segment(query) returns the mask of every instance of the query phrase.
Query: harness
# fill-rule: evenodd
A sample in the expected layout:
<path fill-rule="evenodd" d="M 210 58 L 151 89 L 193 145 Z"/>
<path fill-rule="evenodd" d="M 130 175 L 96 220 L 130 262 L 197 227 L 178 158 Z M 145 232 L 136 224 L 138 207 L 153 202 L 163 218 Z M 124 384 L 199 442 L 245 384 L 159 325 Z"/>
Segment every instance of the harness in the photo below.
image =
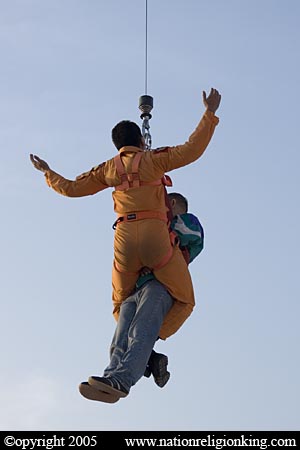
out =
<path fill-rule="evenodd" d="M 169 226 L 173 217 L 169 200 L 167 194 L 166 186 L 172 186 L 172 179 L 167 175 L 165 175 L 160 179 L 148 182 L 140 180 L 139 169 L 140 162 L 143 154 L 142 152 L 137 152 L 133 159 L 131 172 L 126 172 L 119 153 L 114 159 L 117 172 L 122 183 L 114 187 L 116 191 L 124 191 L 131 188 L 137 188 L 143 186 L 155 186 L 164 185 L 165 201 L 168 211 L 164 213 L 157 211 L 146 210 L 144 211 L 132 212 L 128 214 L 118 216 L 112 227 L 114 229 L 116 229 L 117 225 L 124 222 L 129 222 L 146 219 L 158 219 L 163 221 Z M 168 252 L 160 262 L 160 263 L 152 269 L 158 269 L 166 265 L 173 255 L 173 247 L 177 242 L 177 237 L 176 233 L 170 230 L 170 239 L 172 246 Z M 121 272 L 121 270 L 116 265 L 116 269 Z"/>
<path fill-rule="evenodd" d="M 138 171 L 143 152 L 137 152 L 133 159 L 131 172 L 126 172 L 119 153 L 114 159 L 117 172 L 122 183 L 114 187 L 116 191 L 124 191 L 131 188 L 135 188 L 143 186 L 157 186 L 161 185 L 168 186 L 172 186 L 172 182 L 169 176 L 165 175 L 160 179 L 147 182 L 140 180 L 139 171 Z M 113 229 L 116 229 L 116 227 L 119 223 L 153 218 L 162 220 L 166 223 L 170 222 L 172 218 L 168 214 L 157 211 L 149 211 L 144 211 L 134 212 L 123 216 L 119 216 L 113 225 Z M 166 189 L 165 190 L 165 201 L 169 211 L 170 209 Z"/>

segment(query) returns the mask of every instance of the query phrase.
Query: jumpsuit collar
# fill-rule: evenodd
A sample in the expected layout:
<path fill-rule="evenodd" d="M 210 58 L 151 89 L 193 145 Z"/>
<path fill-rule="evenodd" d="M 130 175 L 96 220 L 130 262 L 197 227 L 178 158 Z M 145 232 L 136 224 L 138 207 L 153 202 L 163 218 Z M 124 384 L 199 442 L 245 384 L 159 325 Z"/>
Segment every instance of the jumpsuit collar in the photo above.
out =
<path fill-rule="evenodd" d="M 144 152 L 145 151 L 141 149 L 141 148 L 133 146 L 126 146 L 122 147 L 119 151 L 119 155 L 120 154 L 127 152 L 136 153 L 140 152 Z"/>

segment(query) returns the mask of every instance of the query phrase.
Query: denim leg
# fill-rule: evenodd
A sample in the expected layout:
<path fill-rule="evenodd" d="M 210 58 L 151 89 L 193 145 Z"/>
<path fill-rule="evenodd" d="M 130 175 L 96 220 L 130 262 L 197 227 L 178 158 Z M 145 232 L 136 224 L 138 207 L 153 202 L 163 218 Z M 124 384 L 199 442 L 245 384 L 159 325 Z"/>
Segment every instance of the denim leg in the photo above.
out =
<path fill-rule="evenodd" d="M 112 345 L 111 362 L 104 372 L 104 376 L 111 376 L 115 378 L 129 391 L 131 387 L 143 376 L 144 372 L 165 316 L 171 307 L 173 302 L 172 298 L 162 284 L 155 280 L 151 280 L 143 285 L 135 294 L 131 296 L 122 304 L 120 315 Z"/>
<path fill-rule="evenodd" d="M 128 335 L 129 329 L 135 314 L 137 305 L 135 299 L 137 298 L 133 295 L 129 297 L 122 303 L 117 324 L 110 348 L 110 361 L 109 365 L 105 369 L 103 375 L 106 377 L 113 376 L 115 370 L 121 363 L 123 356 L 126 351 L 128 347 Z"/>

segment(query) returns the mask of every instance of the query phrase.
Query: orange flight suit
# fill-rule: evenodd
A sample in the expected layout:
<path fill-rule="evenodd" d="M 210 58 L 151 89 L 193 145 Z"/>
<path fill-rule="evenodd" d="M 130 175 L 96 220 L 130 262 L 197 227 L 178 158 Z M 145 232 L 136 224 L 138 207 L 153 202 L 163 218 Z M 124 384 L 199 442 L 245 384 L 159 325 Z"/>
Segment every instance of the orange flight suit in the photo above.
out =
<path fill-rule="evenodd" d="M 116 227 L 114 242 L 114 258 L 112 282 L 113 292 L 114 315 L 117 320 L 121 303 L 132 293 L 139 275 L 140 269 L 145 266 L 151 268 L 156 278 L 164 285 L 175 300 L 163 323 L 159 334 L 160 338 L 165 339 L 176 332 L 192 312 L 195 304 L 192 282 L 185 260 L 178 246 L 172 247 L 167 223 L 157 218 L 121 222 Z M 211 111 L 206 111 L 195 130 L 185 144 L 151 151 L 144 151 L 137 147 L 129 146 L 122 147 L 119 151 L 123 165 L 127 173 L 131 173 L 133 160 L 138 151 L 142 153 L 138 171 L 139 178 L 144 185 L 123 190 L 117 190 L 113 191 L 114 209 L 118 216 L 122 216 L 143 211 L 153 211 L 159 214 L 166 214 L 167 208 L 165 202 L 165 188 L 163 184 L 155 185 L 146 184 L 162 179 L 165 173 L 194 162 L 203 154 L 211 139 L 219 120 Z M 116 187 L 121 185 L 121 180 L 118 174 L 114 157 L 89 171 L 77 177 L 75 181 L 68 180 L 51 170 L 45 173 L 47 184 L 59 193 L 71 197 L 79 197 L 94 194 L 109 187 Z M 163 267 L 158 267 L 168 253 L 171 257 Z"/>

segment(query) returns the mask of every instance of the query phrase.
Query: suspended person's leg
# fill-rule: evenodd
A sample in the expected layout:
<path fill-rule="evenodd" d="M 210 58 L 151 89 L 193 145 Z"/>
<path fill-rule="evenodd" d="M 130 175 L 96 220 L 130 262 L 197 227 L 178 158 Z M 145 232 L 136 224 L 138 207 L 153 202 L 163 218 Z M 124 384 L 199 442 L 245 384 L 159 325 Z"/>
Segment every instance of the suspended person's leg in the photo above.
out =
<path fill-rule="evenodd" d="M 137 237 L 137 223 L 126 224 L 126 223 L 117 226 L 114 238 L 114 259 L 112 271 L 112 286 L 113 292 L 112 297 L 114 309 L 113 314 L 116 320 L 118 320 L 119 311 L 122 302 L 130 296 L 135 289 L 135 285 L 139 276 L 139 272 L 142 267 L 139 259 L 139 255 Z"/>
<path fill-rule="evenodd" d="M 122 304 L 120 310 L 119 320 L 118 320 L 110 348 L 110 362 L 104 371 L 104 377 L 109 377 L 121 364 L 124 354 L 127 350 L 128 346 L 128 337 L 129 329 L 136 312 L 136 305 L 135 298 L 131 296 L 126 299 Z M 97 389 L 92 385 L 87 382 L 82 382 L 79 386 L 80 393 L 86 398 L 90 400 L 99 401 L 107 403 L 114 403 L 119 400 L 121 396 L 127 395 L 127 391 L 123 389 L 123 395 L 119 395 L 119 391 L 117 394 L 113 392 L 107 392 Z M 118 389 L 121 389 L 120 385 Z"/>
<path fill-rule="evenodd" d="M 130 296 L 121 304 L 119 317 L 111 344 L 110 349 L 110 362 L 104 371 L 103 377 L 108 377 L 112 375 L 117 368 L 121 365 L 124 355 L 128 348 L 128 340 L 129 330 L 133 320 L 135 316 L 137 307 L 135 299 L 135 295 Z"/>
<path fill-rule="evenodd" d="M 112 271 L 112 291 L 113 311 L 113 315 L 117 321 L 120 313 L 120 309 L 122 302 L 126 300 L 133 292 L 135 290 L 135 286 L 139 276 L 139 272 L 121 272 L 119 267 L 114 260 Z"/>
<path fill-rule="evenodd" d="M 163 339 L 176 332 L 192 311 L 195 303 L 193 287 L 191 278 L 186 261 L 183 256 L 181 251 L 177 245 L 173 246 L 171 243 L 169 230 L 164 222 L 157 220 L 140 221 L 138 230 L 140 238 L 139 245 L 140 258 L 143 265 L 153 270 L 154 277 L 165 286 L 171 295 L 176 301 L 168 315 L 168 326 L 171 329 L 160 335 Z M 148 236 L 152 236 L 151 240 Z M 179 307 L 176 303 L 180 303 Z"/>
<path fill-rule="evenodd" d="M 93 376 L 88 379 L 90 385 L 100 390 L 113 394 L 117 394 L 121 397 L 126 396 L 130 389 L 143 375 L 152 350 L 164 319 L 173 304 L 173 300 L 164 287 L 160 283 L 155 280 L 151 280 L 143 285 L 134 295 L 130 297 L 130 302 L 134 300 L 136 307 L 136 312 L 128 330 L 128 346 L 118 366 L 113 370 L 105 370 L 105 374 L 109 374 L 109 376 L 103 377 L 97 377 Z M 120 318 L 124 305 L 126 307 L 127 300 L 121 305 Z"/>
<path fill-rule="evenodd" d="M 175 300 L 163 323 L 162 327 L 159 333 L 160 338 L 165 339 L 175 333 L 182 325 L 192 312 L 195 304 L 194 293 L 191 277 L 188 268 L 181 251 L 178 247 L 174 247 L 173 252 L 173 256 L 167 264 L 161 268 L 153 271 L 155 276 L 167 289 L 170 294 Z"/>
<path fill-rule="evenodd" d="M 192 281 L 185 261 L 177 246 L 173 250 L 173 255 L 169 263 L 164 266 L 159 270 L 154 271 L 157 278 L 168 287 L 168 289 L 176 299 L 165 319 L 159 334 L 161 338 L 165 339 L 179 329 L 180 327 L 190 315 L 194 306 L 194 295 Z M 155 383 L 160 387 L 164 387 L 170 378 L 170 373 L 167 369 L 168 363 L 168 357 L 161 353 L 156 353 L 153 349 L 144 374 L 147 377 L 153 375 Z M 178 276 L 174 278 L 174 271 L 177 271 Z M 181 301 L 176 300 L 181 298 Z"/>

